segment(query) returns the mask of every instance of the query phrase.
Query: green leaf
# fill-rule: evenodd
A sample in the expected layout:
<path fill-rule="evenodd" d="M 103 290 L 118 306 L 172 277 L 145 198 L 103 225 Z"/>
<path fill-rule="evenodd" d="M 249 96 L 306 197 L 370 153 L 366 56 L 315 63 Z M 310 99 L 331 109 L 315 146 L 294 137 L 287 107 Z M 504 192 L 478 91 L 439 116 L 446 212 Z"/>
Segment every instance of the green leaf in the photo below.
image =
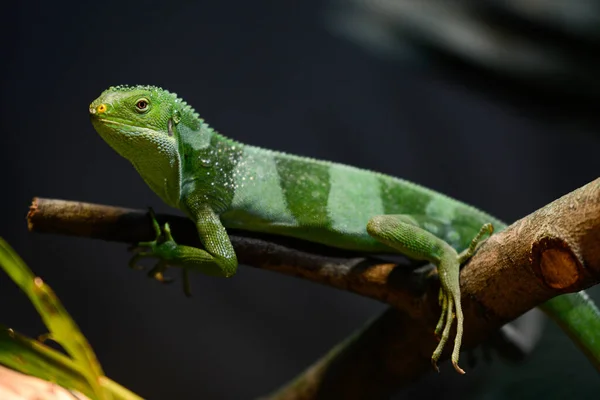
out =
<path fill-rule="evenodd" d="M 105 377 L 97 358 L 88 342 L 50 287 L 34 274 L 4 239 L 0 238 L 0 265 L 28 297 L 40 315 L 49 332 L 47 337 L 60 344 L 69 356 L 47 346 L 41 342 L 21 335 L 8 328 L 0 326 L 0 363 L 18 371 L 49 381 L 54 382 L 66 388 L 78 391 L 94 399 L 119 399 L 126 400 L 141 399 L 138 396 Z"/>

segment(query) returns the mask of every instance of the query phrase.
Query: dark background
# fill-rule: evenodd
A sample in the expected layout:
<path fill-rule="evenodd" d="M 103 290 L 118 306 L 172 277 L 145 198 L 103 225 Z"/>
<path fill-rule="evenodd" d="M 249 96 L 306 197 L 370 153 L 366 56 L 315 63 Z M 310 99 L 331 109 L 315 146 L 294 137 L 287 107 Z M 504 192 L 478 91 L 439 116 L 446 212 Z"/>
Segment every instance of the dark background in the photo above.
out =
<path fill-rule="evenodd" d="M 383 309 L 384 305 L 347 293 L 284 276 L 242 266 L 234 279 L 224 280 L 197 275 L 192 278 L 194 298 L 185 299 L 178 284 L 165 287 L 126 267 L 129 256 L 124 245 L 91 240 L 27 233 L 25 217 L 32 196 L 77 200 L 170 212 L 147 187 L 128 162 L 111 150 L 91 128 L 87 105 L 111 84 L 155 84 L 179 93 L 218 131 L 243 142 L 313 157 L 329 159 L 405 177 L 470 203 L 511 222 L 598 177 L 600 136 L 594 114 L 584 122 L 561 114 L 559 106 L 544 114 L 544 106 L 525 92 L 511 98 L 489 94 L 482 83 L 490 79 L 439 65 L 408 64 L 370 52 L 330 29 L 326 2 L 200 1 L 185 3 L 104 1 L 100 2 L 13 2 L 3 11 L 0 106 L 0 167 L 2 173 L 0 232 L 38 275 L 52 286 L 92 344 L 108 376 L 149 399 L 235 399 L 259 397 L 291 379 L 337 343 Z M 495 358 L 491 365 L 480 363 L 459 378 L 445 362 L 440 375 L 432 373 L 402 395 L 409 398 L 486 396 L 491 399 L 512 397 L 591 398 L 600 386 L 597 374 L 585 358 L 555 326 L 549 324 L 539 345 L 527 362 L 514 367 Z M 0 278 L 1 322 L 31 336 L 43 333 L 43 326 L 25 297 L 6 276 Z"/>

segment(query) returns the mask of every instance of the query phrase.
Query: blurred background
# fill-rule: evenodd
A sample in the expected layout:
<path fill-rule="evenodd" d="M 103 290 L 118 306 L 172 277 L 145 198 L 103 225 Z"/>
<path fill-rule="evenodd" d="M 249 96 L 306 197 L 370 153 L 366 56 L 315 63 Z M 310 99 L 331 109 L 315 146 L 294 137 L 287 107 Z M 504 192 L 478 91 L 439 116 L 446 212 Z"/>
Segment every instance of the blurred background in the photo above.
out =
<path fill-rule="evenodd" d="M 27 233 L 25 218 L 31 198 L 41 196 L 171 212 L 147 187 L 132 167 L 101 140 L 89 122 L 87 107 L 106 87 L 119 84 L 157 84 L 181 95 L 217 130 L 242 142 L 298 154 L 352 164 L 410 179 L 474 205 L 510 222 L 599 177 L 600 127 L 597 107 L 600 96 L 600 2 L 592 1 L 523 0 L 476 2 L 417 0 L 242 1 L 136 2 L 106 0 L 101 2 L 11 2 L 3 7 L 0 108 L 0 168 L 2 172 L 0 232 L 38 275 L 53 287 L 92 344 L 108 376 L 148 399 L 243 399 L 264 395 L 288 381 L 386 306 L 371 300 L 281 275 L 242 266 L 234 279 L 224 280 L 197 275 L 192 277 L 193 299 L 185 298 L 179 285 L 164 286 L 125 266 L 129 257 L 125 245 L 83 239 Z M 495 356 L 490 364 L 482 359 L 461 378 L 445 362 L 440 375 L 431 373 L 413 386 L 398 393 L 397 398 L 428 398 L 443 393 L 445 398 L 596 398 L 600 381 L 593 367 L 556 326 L 548 322 L 538 345 L 526 361 L 515 366 Z M 3 273 L 0 282 L 1 322 L 29 335 L 43 334 L 43 326 L 25 297 Z M 591 295 L 600 301 L 599 290 L 591 289 Z"/>

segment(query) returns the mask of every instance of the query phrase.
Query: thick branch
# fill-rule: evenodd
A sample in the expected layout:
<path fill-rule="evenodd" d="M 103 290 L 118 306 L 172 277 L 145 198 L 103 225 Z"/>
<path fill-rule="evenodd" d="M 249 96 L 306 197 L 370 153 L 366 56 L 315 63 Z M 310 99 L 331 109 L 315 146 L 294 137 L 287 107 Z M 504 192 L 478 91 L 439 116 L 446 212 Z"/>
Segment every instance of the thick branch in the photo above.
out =
<path fill-rule="evenodd" d="M 318 362 L 293 383 L 273 396 L 278 399 L 330 398 L 334 394 L 345 398 L 384 397 L 399 387 L 413 381 L 430 369 L 430 357 L 436 344 L 432 331 L 440 311 L 437 302 L 437 284 L 421 285 L 423 274 L 414 273 L 405 268 L 394 268 L 393 264 L 358 257 L 298 241 L 231 232 L 233 243 L 241 263 L 305 278 L 383 301 L 403 311 L 391 308 L 358 334 L 339 346 Z M 503 324 L 559 294 L 581 290 L 600 282 L 600 197 L 600 178 L 561 198 L 512 225 L 486 242 L 463 270 L 461 277 L 462 302 L 465 313 L 465 347 L 475 346 Z M 104 206 L 35 198 L 28 217 L 30 231 L 67 234 L 127 242 L 152 239 L 151 226 L 144 212 Z M 162 221 L 168 220 L 181 243 L 198 245 L 193 224 L 178 217 L 161 216 Z"/>

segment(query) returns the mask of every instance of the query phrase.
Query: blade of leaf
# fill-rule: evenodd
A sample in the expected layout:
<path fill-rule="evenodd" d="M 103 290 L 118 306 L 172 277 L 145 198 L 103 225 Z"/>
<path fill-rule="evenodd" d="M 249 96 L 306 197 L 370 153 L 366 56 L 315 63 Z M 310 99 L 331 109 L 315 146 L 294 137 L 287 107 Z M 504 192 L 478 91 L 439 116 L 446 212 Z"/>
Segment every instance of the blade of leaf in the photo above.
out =
<path fill-rule="evenodd" d="M 61 345 L 80 369 L 97 395 L 101 398 L 106 398 L 105 391 L 99 384 L 99 377 L 105 375 L 91 347 L 78 327 L 72 319 L 50 287 L 40 278 L 35 276 L 24 262 L 8 244 L 4 239 L 0 237 L 0 263 L 11 278 L 29 298 L 41 317 L 50 333 L 50 337 Z"/>
<path fill-rule="evenodd" d="M 78 391 L 92 399 L 98 399 L 89 383 L 72 359 L 36 340 L 29 338 L 0 325 L 0 363 L 14 370 L 52 382 L 69 389 Z M 142 400 L 142 398 L 103 375 L 99 380 L 100 386 L 104 387 L 112 396 L 113 400 Z"/>
<path fill-rule="evenodd" d="M 47 346 L 41 342 L 19 334 L 10 329 L 0 325 L 0 363 L 13 369 L 60 385 L 69 389 L 78 391 L 92 399 L 143 400 L 139 396 L 105 376 L 91 347 L 49 286 L 43 283 L 40 278 L 36 277 L 23 261 L 4 239 L 0 237 L 0 266 L 28 296 L 39 313 L 50 332 L 50 336 L 61 344 L 73 359 Z"/>
<path fill-rule="evenodd" d="M 0 327 L 0 363 L 17 371 L 31 375 L 73 390 L 76 390 L 91 398 L 96 398 L 92 388 L 85 377 L 74 362 L 68 357 L 36 340 L 31 339 L 17 333 L 5 327 Z"/>

